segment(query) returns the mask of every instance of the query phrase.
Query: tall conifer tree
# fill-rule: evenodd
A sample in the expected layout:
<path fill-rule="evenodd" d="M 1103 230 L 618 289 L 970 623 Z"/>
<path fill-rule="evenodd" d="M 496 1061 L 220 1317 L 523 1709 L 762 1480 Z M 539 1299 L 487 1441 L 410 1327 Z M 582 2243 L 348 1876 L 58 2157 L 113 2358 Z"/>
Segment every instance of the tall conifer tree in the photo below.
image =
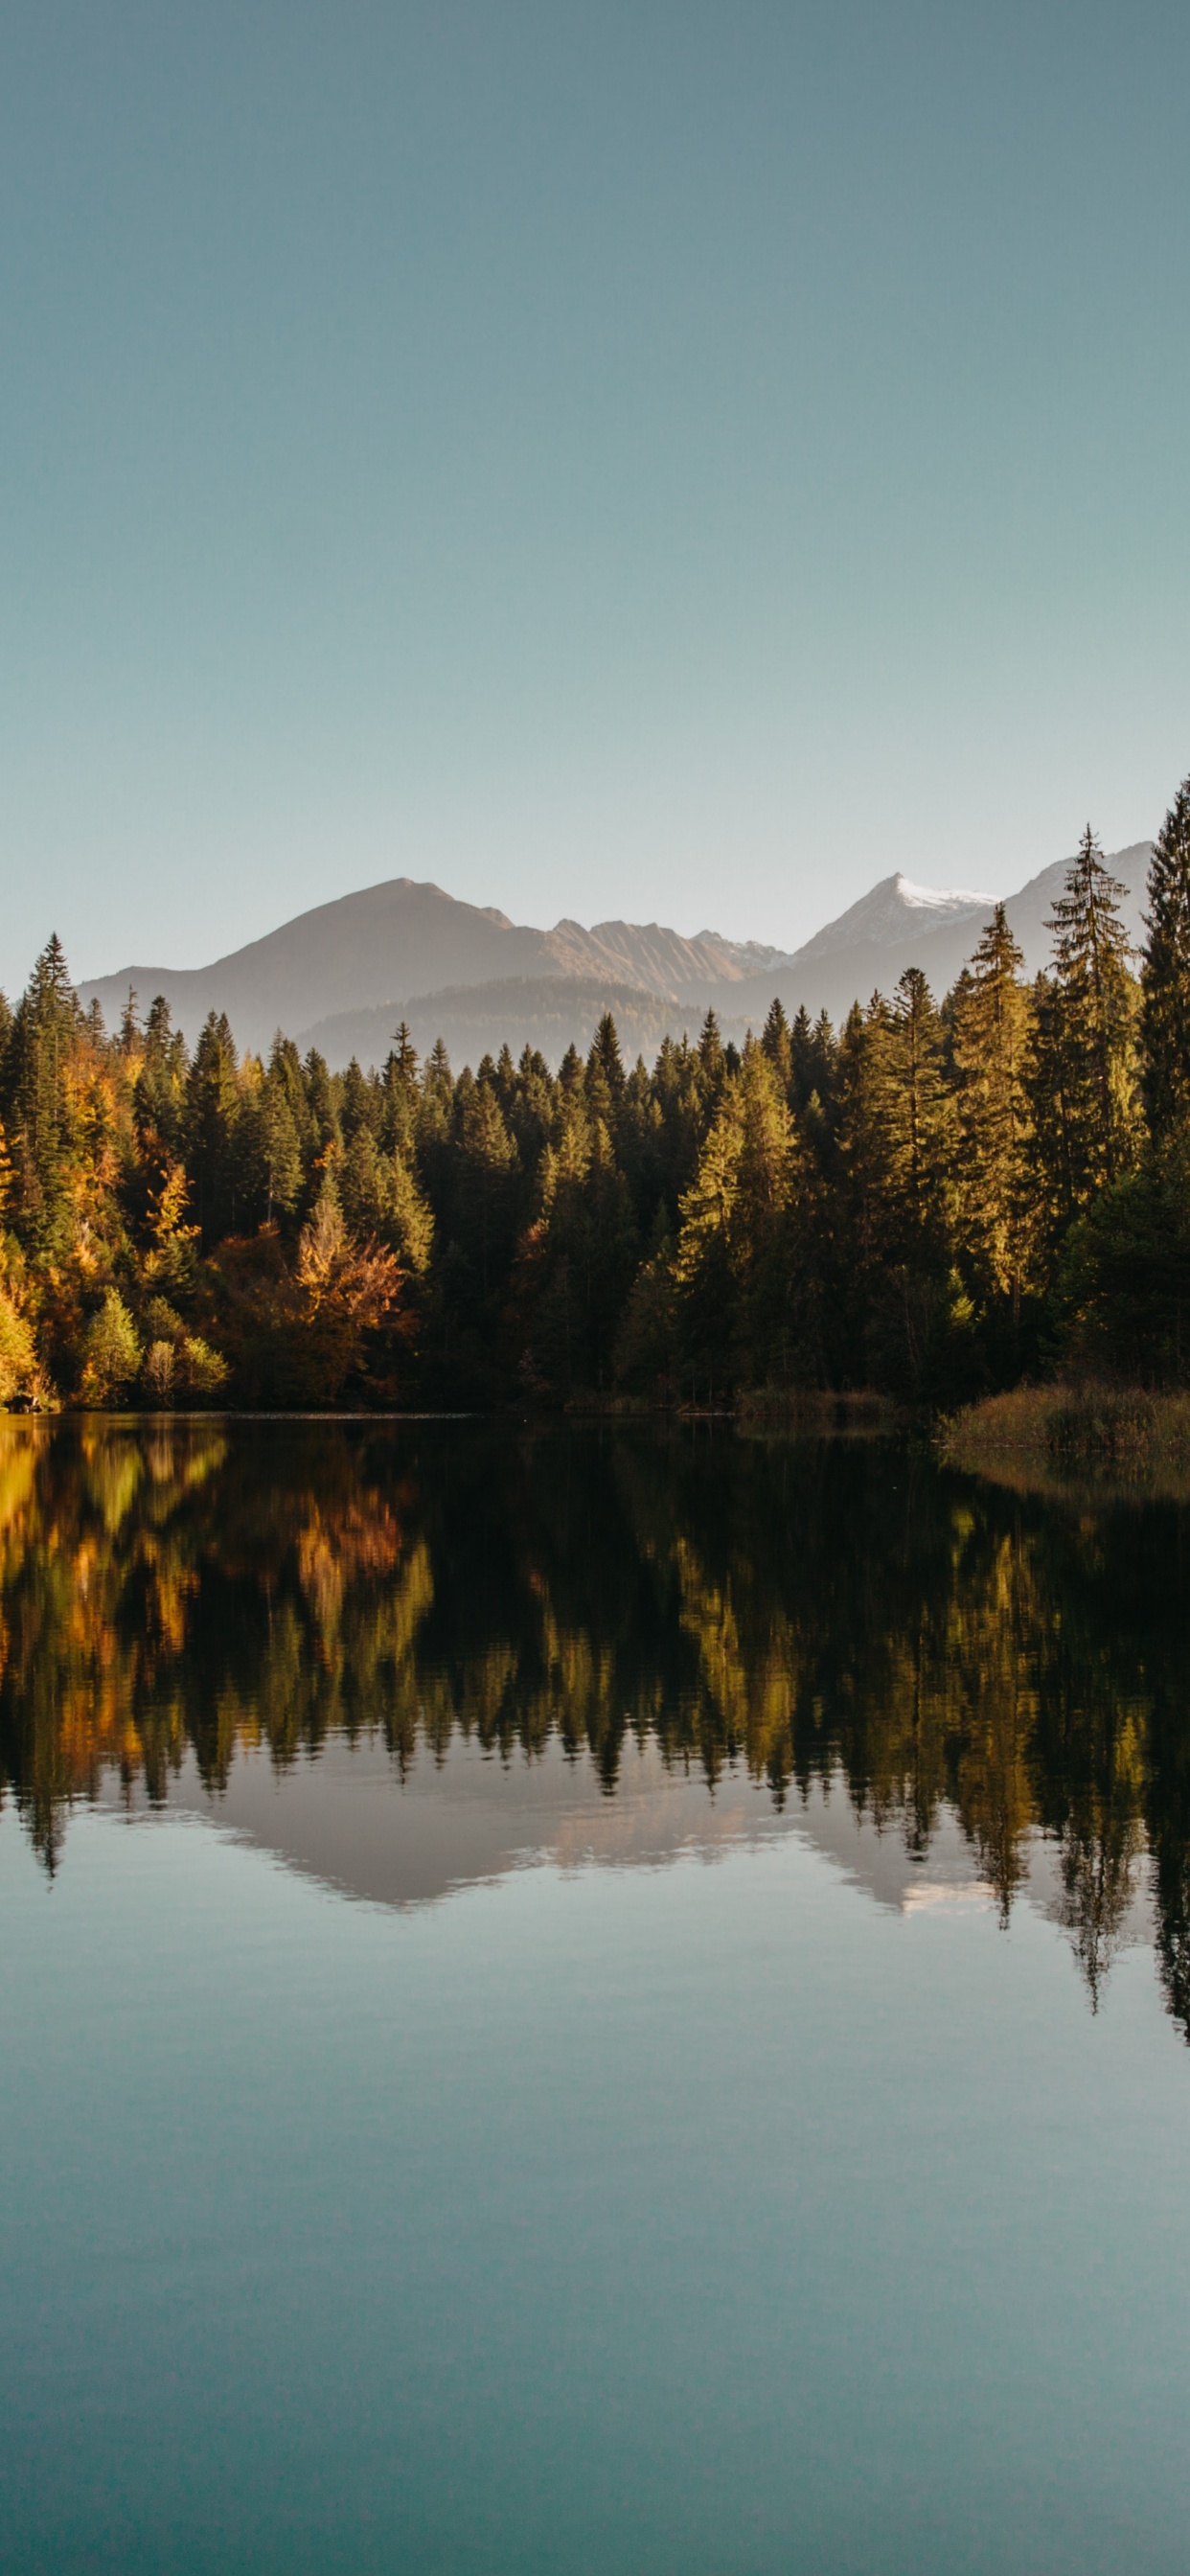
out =
<path fill-rule="evenodd" d="M 1139 1138 L 1136 1037 L 1136 987 L 1130 972 L 1131 953 L 1119 910 L 1126 891 L 1108 870 L 1089 824 L 1051 917 L 1054 945 L 1053 972 L 1037 980 L 1034 1038 L 1028 1080 L 1033 1126 L 1032 1154 L 1039 1225 L 1054 1251 L 1072 1220 L 1133 1163 Z"/>
<path fill-rule="evenodd" d="M 1024 957 L 1008 926 L 1004 905 L 999 903 L 954 994 L 953 1055 L 959 1082 L 958 1107 L 962 1147 L 957 1173 L 961 1228 L 989 1288 L 1010 1300 L 1017 1314 L 1026 1264 L 1026 1175 L 1024 1154 L 1030 1115 L 1025 1081 L 1030 1017 L 1029 998 L 1020 978 Z"/>
<path fill-rule="evenodd" d="M 1150 1132 L 1156 1142 L 1190 1123 L 1190 776 L 1181 785 L 1156 842 L 1148 878 L 1147 949 L 1142 970 L 1142 1082 Z"/>

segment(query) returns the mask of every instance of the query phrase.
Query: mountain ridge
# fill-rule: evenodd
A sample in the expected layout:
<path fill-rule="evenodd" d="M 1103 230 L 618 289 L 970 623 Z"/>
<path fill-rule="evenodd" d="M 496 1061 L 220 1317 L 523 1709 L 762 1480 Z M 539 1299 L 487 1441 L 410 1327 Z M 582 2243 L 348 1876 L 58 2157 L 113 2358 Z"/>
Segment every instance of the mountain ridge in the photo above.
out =
<path fill-rule="evenodd" d="M 652 1054 L 667 1029 L 678 1036 L 713 1006 L 729 1035 L 760 1025 L 775 995 L 789 1011 L 826 1009 L 835 1021 L 876 989 L 890 991 L 907 965 L 920 965 L 938 994 L 946 990 L 970 955 L 996 898 L 964 889 L 930 889 L 894 871 L 793 952 L 756 942 L 733 941 L 709 928 L 688 937 L 661 924 L 604 920 L 590 928 L 567 916 L 545 931 L 517 924 L 501 910 L 462 902 L 432 882 L 398 876 L 316 906 L 202 968 L 174 970 L 137 965 L 78 985 L 84 1006 L 97 999 L 109 1023 L 119 1017 L 131 986 L 143 1011 L 160 992 L 192 1044 L 210 1010 L 226 1012 L 239 1046 L 266 1052 L 278 1026 L 338 1066 L 357 1053 L 363 1062 L 383 1060 L 397 1019 L 405 1018 L 421 1048 L 441 1033 L 453 1055 L 475 1058 L 501 1043 L 538 1045 L 556 1060 L 572 1040 L 585 1045 L 601 1008 L 615 1009 L 627 1047 Z M 1006 899 L 1006 913 L 1033 974 L 1050 953 L 1045 923 L 1070 861 L 1059 859 Z M 1138 940 L 1150 842 L 1137 842 L 1108 858 L 1125 887 L 1129 937 Z"/>

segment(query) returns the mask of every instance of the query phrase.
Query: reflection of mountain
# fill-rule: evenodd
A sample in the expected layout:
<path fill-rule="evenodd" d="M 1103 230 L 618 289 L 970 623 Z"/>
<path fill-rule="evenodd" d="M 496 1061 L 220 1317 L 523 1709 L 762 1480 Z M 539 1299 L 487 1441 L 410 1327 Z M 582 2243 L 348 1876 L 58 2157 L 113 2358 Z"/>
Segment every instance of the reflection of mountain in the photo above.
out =
<path fill-rule="evenodd" d="M 626 1048 L 652 1056 L 667 1030 L 678 1036 L 713 1005 L 730 1036 L 760 1025 L 776 993 L 788 1009 L 828 1010 L 836 1021 L 877 987 L 889 993 L 906 966 L 919 965 L 941 996 L 969 957 L 992 907 L 989 894 L 921 888 L 899 874 L 888 877 L 793 953 L 704 931 L 690 938 L 657 924 L 559 922 L 548 932 L 514 924 L 502 912 L 457 901 L 432 884 L 399 878 L 322 905 L 205 968 L 184 971 L 137 964 L 79 987 L 84 1004 L 97 998 L 110 1022 L 117 1018 L 133 985 L 143 1006 L 161 992 L 192 1042 L 209 1010 L 226 1011 L 239 1044 L 266 1050 L 278 1025 L 337 1064 L 383 1062 L 398 1018 L 405 1017 L 422 1051 L 441 1035 L 456 1061 L 531 1043 L 556 1064 L 572 1040 L 585 1047 L 601 1011 L 614 1010 Z M 1051 945 L 1046 924 L 1068 863 L 1060 861 L 1040 873 L 1006 903 L 1030 974 L 1046 963 Z M 1117 853 L 1110 862 L 1125 885 L 1128 932 L 1139 943 L 1149 842 Z"/>
<path fill-rule="evenodd" d="M 462 1735 L 399 1770 L 384 1745 L 338 1735 L 279 1771 L 264 1747 L 238 1748 L 222 1786 L 205 1783 L 192 1753 L 168 1781 L 168 1812 L 194 1816 L 275 1855 L 287 1866 L 350 1898 L 400 1907 L 431 1901 L 524 1867 L 657 1866 L 686 1857 L 712 1862 L 733 1849 L 792 1833 L 821 1852 L 880 1906 L 902 1913 L 997 1903 L 954 1809 L 940 1807 L 928 1850 L 911 1852 L 897 1826 L 856 1811 L 843 1780 L 813 1782 L 781 1808 L 740 1760 L 723 1771 L 713 1792 L 699 1774 L 665 1765 L 654 1742 L 622 1750 L 614 1797 L 610 1798 L 589 1753 L 564 1755 L 555 1737 L 530 1759 L 518 1750 L 502 1759 Z M 1036 1830 L 1025 1838 L 1019 1893 L 1051 1919 L 1066 1924 L 1069 1910 L 1056 1846 Z M 1135 1885 L 1113 1928 L 1113 1944 L 1152 1939 L 1152 1910 L 1147 1891 Z M 100 1786 L 99 1804 L 135 1816 L 156 1812 L 140 1784 L 108 1776 Z"/>
<path fill-rule="evenodd" d="M 984 1888 L 1004 1920 L 1025 1893 L 1064 1923 L 1092 1993 L 1153 1892 L 1159 1964 L 1172 2010 L 1190 2020 L 1190 1799 L 1185 1788 L 1188 1632 L 1177 1513 L 1154 1507 L 1097 1518 L 966 1485 L 878 1443 L 799 1444 L 675 1431 L 525 1431 L 434 1423 L 104 1424 L 82 1418 L 53 1425 L 0 1420 L 0 1768 L 46 1861 L 55 1865 L 75 1797 L 178 1803 L 215 1815 L 337 1886 L 405 1902 L 535 1857 L 649 1859 L 792 1828 L 806 1834 L 882 1902 L 911 1907 Z"/>

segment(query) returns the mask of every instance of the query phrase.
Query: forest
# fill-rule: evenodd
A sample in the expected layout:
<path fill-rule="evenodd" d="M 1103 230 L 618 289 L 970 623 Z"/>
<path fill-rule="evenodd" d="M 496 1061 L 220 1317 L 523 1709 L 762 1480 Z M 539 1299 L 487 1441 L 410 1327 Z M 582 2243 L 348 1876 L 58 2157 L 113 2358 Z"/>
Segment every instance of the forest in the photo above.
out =
<path fill-rule="evenodd" d="M 0 1402 L 21 1409 L 238 1406 L 498 1409 L 622 1404 L 715 1409 L 750 1395 L 876 1389 L 907 1403 L 938 1407 L 1059 1371 L 1155 1386 L 1186 1383 L 1190 1343 L 1190 777 L 1154 845 L 1143 953 L 1129 950 L 1116 885 L 1088 826 L 1054 911 L 1050 966 L 1030 982 L 1000 906 L 951 992 L 938 1001 L 916 968 L 833 1026 L 773 1004 L 760 1035 L 725 1045 L 712 1011 L 695 1037 L 667 1038 L 653 1066 L 625 1064 L 611 1016 L 554 1071 L 530 1048 L 454 1072 L 440 1041 L 422 1063 L 401 1025 L 382 1068 L 335 1071 L 278 1032 L 267 1061 L 238 1049 L 226 1018 L 210 1016 L 191 1054 L 161 998 L 130 996 L 118 1030 L 79 1007 L 60 942 L 51 938 L 15 1008 L 0 997 Z"/>

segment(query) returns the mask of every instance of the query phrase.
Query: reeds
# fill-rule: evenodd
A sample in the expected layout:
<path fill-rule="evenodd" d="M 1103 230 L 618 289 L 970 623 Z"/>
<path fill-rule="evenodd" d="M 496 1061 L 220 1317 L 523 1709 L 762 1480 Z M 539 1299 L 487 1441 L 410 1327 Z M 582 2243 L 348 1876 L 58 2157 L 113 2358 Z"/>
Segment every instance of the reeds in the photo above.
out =
<path fill-rule="evenodd" d="M 1022 1387 L 986 1399 L 941 1422 L 936 1439 L 942 1462 L 1034 1490 L 1070 1489 L 1074 1485 L 1190 1499 L 1190 1393 L 1094 1383 L 1060 1383 Z"/>

